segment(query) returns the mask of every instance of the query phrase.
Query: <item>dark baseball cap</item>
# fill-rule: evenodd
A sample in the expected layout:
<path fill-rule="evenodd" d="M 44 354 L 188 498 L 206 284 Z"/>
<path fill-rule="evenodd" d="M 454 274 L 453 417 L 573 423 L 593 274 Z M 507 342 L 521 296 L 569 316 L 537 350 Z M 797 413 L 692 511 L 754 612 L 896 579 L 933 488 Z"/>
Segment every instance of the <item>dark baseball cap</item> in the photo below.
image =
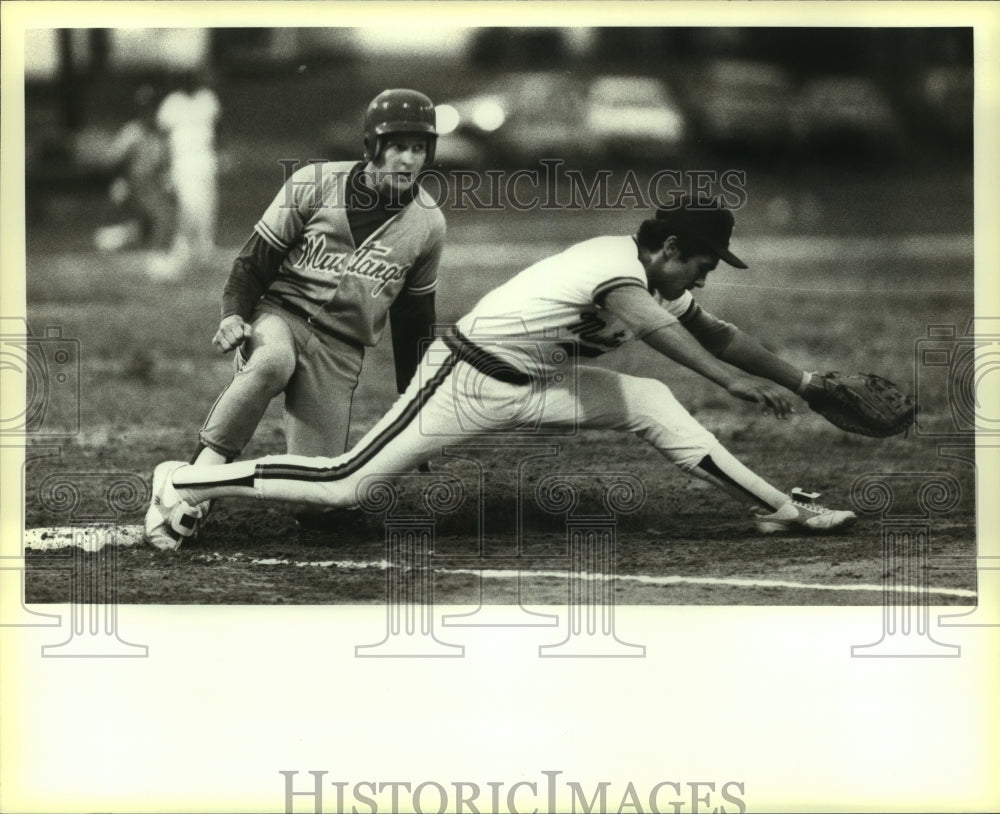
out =
<path fill-rule="evenodd" d="M 726 263 L 738 269 L 748 269 L 747 265 L 729 250 L 729 244 L 736 219 L 730 210 L 723 208 L 708 208 L 686 207 L 675 209 L 659 209 L 656 214 L 656 219 L 667 225 L 673 235 L 690 238 L 705 246 Z"/>

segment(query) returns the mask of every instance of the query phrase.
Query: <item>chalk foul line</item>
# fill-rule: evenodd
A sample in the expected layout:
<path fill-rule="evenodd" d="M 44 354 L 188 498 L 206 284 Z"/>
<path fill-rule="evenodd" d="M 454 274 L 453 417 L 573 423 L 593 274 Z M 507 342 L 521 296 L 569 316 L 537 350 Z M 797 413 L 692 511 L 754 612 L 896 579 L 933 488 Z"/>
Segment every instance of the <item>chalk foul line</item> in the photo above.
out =
<path fill-rule="evenodd" d="M 616 580 L 655 586 L 668 586 L 686 584 L 752 588 L 779 588 L 793 590 L 843 591 L 854 592 L 881 592 L 887 589 L 882 585 L 854 584 L 826 584 L 804 583 L 780 580 L 727 577 L 700 577 L 673 575 L 666 576 L 588 573 L 567 570 L 505 569 L 447 568 L 432 568 L 432 573 L 444 575 L 466 575 L 481 576 L 486 579 L 546 578 L 563 579 L 570 577 L 584 581 L 599 581 Z M 346 570 L 385 569 L 396 566 L 384 560 L 375 562 L 335 561 L 302 561 L 272 558 L 266 559 L 233 557 L 229 560 L 254 565 L 333 568 Z M 901 585 L 892 587 L 894 593 L 923 593 L 945 596 L 975 598 L 978 594 L 972 590 Z"/>
<path fill-rule="evenodd" d="M 603 581 L 614 579 L 627 583 L 662 587 L 680 585 L 698 585 L 761 589 L 767 588 L 840 592 L 882 592 L 888 589 L 884 585 L 843 583 L 839 584 L 809 583 L 784 580 L 731 577 L 708 577 L 673 575 L 616 574 L 588 573 L 566 570 L 555 570 L 437 567 L 431 571 L 444 576 L 479 576 L 485 579 L 504 580 L 520 578 L 555 579 L 571 578 L 587 581 Z M 131 546 L 143 544 L 142 528 L 138 526 L 82 526 L 74 528 L 38 528 L 25 530 L 24 548 L 35 551 L 57 550 L 77 545 L 87 551 L 94 551 L 106 545 Z M 343 560 L 303 560 L 253 557 L 243 554 L 225 555 L 213 552 L 199 555 L 195 559 L 213 563 L 224 562 L 235 564 L 267 567 L 331 568 L 347 571 L 382 570 L 397 567 L 386 560 L 365 561 Z M 899 585 L 891 588 L 894 593 L 923 593 L 942 596 L 976 598 L 978 593 L 969 589 Z"/>

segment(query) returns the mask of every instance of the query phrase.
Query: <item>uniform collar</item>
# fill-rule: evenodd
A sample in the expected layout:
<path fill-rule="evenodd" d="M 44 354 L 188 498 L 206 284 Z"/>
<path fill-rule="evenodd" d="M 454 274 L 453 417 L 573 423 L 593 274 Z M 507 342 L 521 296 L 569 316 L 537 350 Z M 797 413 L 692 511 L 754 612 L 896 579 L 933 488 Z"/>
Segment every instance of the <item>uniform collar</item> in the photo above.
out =
<path fill-rule="evenodd" d="M 355 164 L 348 176 L 348 190 L 347 203 L 352 206 L 360 188 L 377 197 L 374 205 L 366 205 L 366 208 L 379 209 L 390 211 L 400 211 L 413 201 L 419 190 L 419 176 L 408 190 L 401 195 L 397 201 L 392 201 L 372 187 L 368 182 L 368 177 L 364 172 L 367 163 L 362 161 Z"/>

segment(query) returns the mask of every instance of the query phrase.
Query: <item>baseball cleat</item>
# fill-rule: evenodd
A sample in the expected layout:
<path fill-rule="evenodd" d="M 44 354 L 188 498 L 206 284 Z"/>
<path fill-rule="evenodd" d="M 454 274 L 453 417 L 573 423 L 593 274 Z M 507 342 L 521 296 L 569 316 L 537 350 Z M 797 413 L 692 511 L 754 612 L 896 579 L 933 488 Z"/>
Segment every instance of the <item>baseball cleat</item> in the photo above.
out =
<path fill-rule="evenodd" d="M 845 510 L 831 510 L 817 503 L 819 493 L 810 493 L 797 488 L 792 490 L 791 499 L 772 514 L 756 514 L 756 526 L 759 533 L 770 534 L 785 531 L 804 531 L 812 533 L 827 533 L 842 530 L 852 525 L 857 518 L 854 512 Z"/>
<path fill-rule="evenodd" d="M 145 538 L 152 545 L 161 550 L 177 550 L 184 539 L 194 536 L 203 513 L 199 507 L 193 507 L 181 500 L 171 481 L 172 474 L 178 468 L 186 463 L 182 461 L 169 461 L 160 464 L 154 469 L 152 487 L 152 501 L 145 518 Z"/>
<path fill-rule="evenodd" d="M 215 501 L 210 499 L 197 504 L 194 508 L 198 514 L 198 518 L 191 539 L 194 540 L 198 539 L 212 510 Z"/>

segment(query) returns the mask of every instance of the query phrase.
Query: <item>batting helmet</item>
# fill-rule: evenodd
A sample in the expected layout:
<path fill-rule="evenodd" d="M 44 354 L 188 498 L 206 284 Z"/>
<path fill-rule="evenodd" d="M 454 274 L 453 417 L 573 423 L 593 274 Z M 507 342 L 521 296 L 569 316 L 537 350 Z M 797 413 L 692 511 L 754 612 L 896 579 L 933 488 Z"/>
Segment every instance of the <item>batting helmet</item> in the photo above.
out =
<path fill-rule="evenodd" d="M 427 139 L 426 163 L 430 164 L 434 158 L 437 135 L 435 109 L 431 100 L 423 93 L 407 89 L 390 89 L 382 92 L 371 101 L 366 110 L 364 128 L 364 155 L 366 162 L 376 159 L 382 150 L 383 136 L 390 134 L 412 133 L 425 135 Z"/>

